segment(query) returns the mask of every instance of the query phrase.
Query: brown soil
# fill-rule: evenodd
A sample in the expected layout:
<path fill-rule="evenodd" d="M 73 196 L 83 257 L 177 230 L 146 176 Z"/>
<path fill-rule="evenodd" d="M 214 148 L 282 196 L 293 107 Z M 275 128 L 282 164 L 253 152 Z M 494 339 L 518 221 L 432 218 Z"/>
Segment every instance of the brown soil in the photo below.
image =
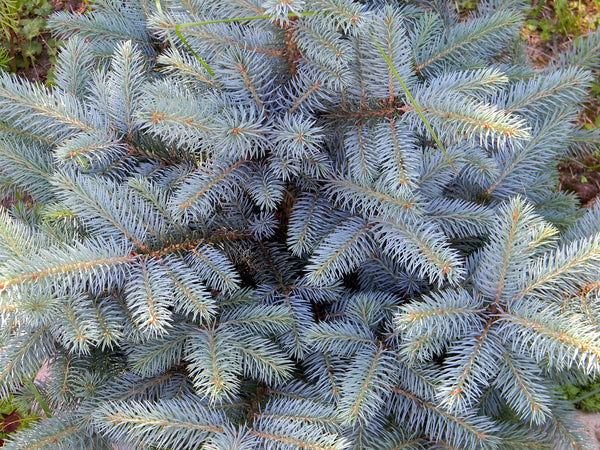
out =
<path fill-rule="evenodd" d="M 580 411 L 578 411 L 578 415 L 579 419 L 586 428 L 589 436 L 591 440 L 589 444 L 590 445 L 586 450 L 600 450 L 600 413 L 591 413 Z"/>
<path fill-rule="evenodd" d="M 596 198 L 600 192 L 600 161 L 592 156 L 592 154 L 580 159 L 573 159 L 558 166 L 560 177 L 560 181 L 559 188 L 566 191 L 570 191 L 576 193 L 580 200 L 582 205 L 588 207 L 592 206 L 595 202 Z"/>
<path fill-rule="evenodd" d="M 560 35 L 551 42 L 542 40 L 539 35 L 524 30 L 523 35 L 527 43 L 526 46 L 526 51 L 529 58 L 535 66 L 541 68 L 545 66 L 553 59 L 555 55 L 568 46 L 569 41 L 565 36 Z"/>
<path fill-rule="evenodd" d="M 34 82 L 44 82 L 48 76 L 48 72 L 52 66 L 49 53 L 50 46 L 48 44 L 48 40 L 52 37 L 50 32 L 44 32 L 38 37 L 43 49 L 41 54 L 35 57 L 35 64 L 30 64 L 28 72 L 21 68 L 17 73 L 20 75 L 25 77 Z M 84 12 L 87 8 L 87 2 L 79 0 L 49 0 L 53 7 L 53 12 L 61 11 L 64 10 L 72 12 Z"/>
<path fill-rule="evenodd" d="M 87 8 L 87 2 L 79 0 L 49 0 L 54 7 L 54 12 L 64 10 L 72 12 L 84 12 Z"/>

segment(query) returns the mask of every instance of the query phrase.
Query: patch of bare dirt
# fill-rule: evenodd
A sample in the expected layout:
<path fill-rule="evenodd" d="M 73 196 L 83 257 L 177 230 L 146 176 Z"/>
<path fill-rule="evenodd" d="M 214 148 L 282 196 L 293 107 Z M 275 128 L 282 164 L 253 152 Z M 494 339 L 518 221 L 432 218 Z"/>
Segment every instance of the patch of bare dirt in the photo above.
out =
<path fill-rule="evenodd" d="M 29 66 L 27 70 L 21 69 L 16 73 L 34 82 L 45 82 L 52 67 L 51 55 L 54 51 L 49 42 L 52 36 L 48 30 L 39 35 L 37 39 L 42 46 L 42 53 L 36 57 L 34 63 Z M 48 0 L 53 7 L 52 12 L 62 11 L 77 12 L 85 12 L 87 8 L 87 2 L 79 0 Z"/>
<path fill-rule="evenodd" d="M 585 450 L 600 450 L 600 413 L 591 413 L 580 411 L 578 411 L 578 417 L 581 422 L 585 427 L 591 439 L 590 446 Z"/>
<path fill-rule="evenodd" d="M 560 181 L 559 188 L 566 191 L 570 191 L 576 193 L 579 198 L 582 205 L 588 207 L 592 206 L 600 192 L 600 161 L 591 155 L 588 155 L 580 159 L 573 159 L 558 166 L 560 177 Z"/>

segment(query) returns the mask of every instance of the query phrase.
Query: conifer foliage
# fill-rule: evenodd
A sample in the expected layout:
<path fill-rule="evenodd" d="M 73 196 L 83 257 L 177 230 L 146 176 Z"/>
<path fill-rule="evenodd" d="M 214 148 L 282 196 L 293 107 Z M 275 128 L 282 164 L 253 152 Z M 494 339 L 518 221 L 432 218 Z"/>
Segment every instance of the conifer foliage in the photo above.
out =
<path fill-rule="evenodd" d="M 69 39 L 59 56 L 54 87 L 32 84 L 7 74 L 0 76 L 0 171 L 3 183 L 23 200 L 0 213 L 0 396 L 19 390 L 49 405 L 51 414 L 16 434 L 6 448 L 96 448 L 235 449 L 582 448 L 582 434 L 556 387 L 564 382 L 600 376 L 600 206 L 583 213 L 573 196 L 557 191 L 554 166 L 561 156 L 600 145 L 600 134 L 575 127 L 578 111 L 600 62 L 600 34 L 586 38 L 545 70 L 532 70 L 519 40 L 524 7 L 519 0 L 483 0 L 471 16 L 460 19 L 451 1 L 357 2 L 350 0 L 102 0 L 85 15 L 57 13 L 50 22 L 58 36 Z M 44 361 L 51 375 L 33 391 L 30 383 Z"/>

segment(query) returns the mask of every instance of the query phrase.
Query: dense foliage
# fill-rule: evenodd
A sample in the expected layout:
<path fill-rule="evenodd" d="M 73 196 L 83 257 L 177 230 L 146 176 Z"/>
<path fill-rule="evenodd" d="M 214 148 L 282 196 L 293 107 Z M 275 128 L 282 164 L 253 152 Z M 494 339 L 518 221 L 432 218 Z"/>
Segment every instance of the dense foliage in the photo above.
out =
<path fill-rule="evenodd" d="M 575 404 L 578 409 L 589 412 L 600 412 L 600 382 L 597 381 L 583 386 L 579 386 L 571 384 L 562 387 L 565 397 L 570 401 Z"/>
<path fill-rule="evenodd" d="M 50 60 L 54 59 L 57 44 L 55 40 L 46 35 L 46 19 L 53 10 L 53 4 L 47 0 L 0 0 L 0 70 L 10 70 L 14 72 L 20 70 L 29 75 L 31 66 L 39 63 L 38 59 L 45 51 Z"/>
<path fill-rule="evenodd" d="M 540 73 L 529 67 L 519 40 L 524 5 L 514 0 L 481 2 L 473 16 L 460 21 L 451 2 L 435 1 L 363 4 L 347 0 L 107 1 L 85 15 L 56 14 L 49 23 L 60 38 L 69 39 L 59 58 L 53 88 L 31 84 L 10 75 L 0 75 L 0 175 L 21 201 L 0 213 L 0 396 L 27 387 L 45 360 L 50 376 L 30 392 L 49 405 L 53 415 L 14 435 L 6 448 L 125 448 L 286 449 L 505 448 L 578 447 L 582 438 L 557 385 L 588 382 L 600 373 L 600 207 L 584 213 L 573 196 L 556 191 L 555 163 L 561 155 L 597 147 L 600 135 L 574 126 L 594 71 L 600 69 L 600 34 L 591 36 Z"/>

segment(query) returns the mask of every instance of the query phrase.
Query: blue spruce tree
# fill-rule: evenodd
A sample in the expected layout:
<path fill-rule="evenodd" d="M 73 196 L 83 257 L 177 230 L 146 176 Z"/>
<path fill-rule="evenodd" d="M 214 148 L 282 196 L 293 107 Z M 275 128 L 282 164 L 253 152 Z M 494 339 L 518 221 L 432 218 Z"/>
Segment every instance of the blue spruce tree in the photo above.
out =
<path fill-rule="evenodd" d="M 49 407 L 45 417 L 13 436 L 6 449 L 160 448 L 169 449 L 494 449 L 585 448 L 581 431 L 556 387 L 571 380 L 590 380 L 600 375 L 600 207 L 584 212 L 573 195 L 558 191 L 555 166 L 562 156 L 600 147 L 600 133 L 577 128 L 577 115 L 600 63 L 600 33 L 584 39 L 542 71 L 533 70 L 518 39 L 525 6 L 518 0 L 484 0 L 470 17 L 460 19 L 451 2 L 436 0 L 361 3 L 349 0 L 101 0 L 86 14 L 57 13 L 50 22 L 57 36 L 64 39 L 52 88 L 0 75 L 0 174 L 6 187 L 25 199 L 0 212 L 0 397 L 16 391 Z M 49 367 L 48 379 L 31 384 L 43 361 Z"/>

